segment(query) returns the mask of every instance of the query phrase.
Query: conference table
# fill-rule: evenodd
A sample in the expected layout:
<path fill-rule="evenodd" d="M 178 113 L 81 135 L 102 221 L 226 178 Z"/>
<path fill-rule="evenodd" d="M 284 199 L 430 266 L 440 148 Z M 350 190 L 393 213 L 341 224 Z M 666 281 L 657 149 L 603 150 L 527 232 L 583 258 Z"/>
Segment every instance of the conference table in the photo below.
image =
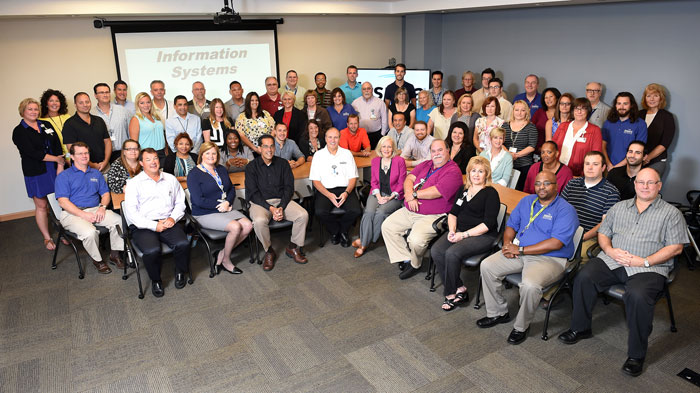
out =
<path fill-rule="evenodd" d="M 295 190 L 300 196 L 305 197 L 310 196 L 312 187 L 309 177 L 311 162 L 307 162 L 291 170 L 295 180 Z M 507 206 L 507 213 L 510 214 L 522 198 L 529 194 L 505 187 L 495 183 L 493 186 L 497 190 L 501 202 Z M 228 174 L 232 183 L 235 185 L 237 196 L 245 198 L 245 172 L 236 172 Z M 375 156 L 374 154 L 367 157 L 355 157 L 356 165 L 358 169 L 371 167 L 371 161 Z M 112 193 L 112 199 L 115 209 L 119 208 L 121 202 L 124 198 L 124 194 L 118 194 Z M 181 182 L 183 189 L 187 188 L 186 180 Z M 410 170 L 414 168 L 407 168 Z"/>

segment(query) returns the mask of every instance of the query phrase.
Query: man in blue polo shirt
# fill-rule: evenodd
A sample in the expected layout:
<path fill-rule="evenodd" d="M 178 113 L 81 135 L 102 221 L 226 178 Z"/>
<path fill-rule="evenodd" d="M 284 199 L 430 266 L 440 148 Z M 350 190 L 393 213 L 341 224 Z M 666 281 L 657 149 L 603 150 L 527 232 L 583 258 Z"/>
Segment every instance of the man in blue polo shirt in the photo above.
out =
<path fill-rule="evenodd" d="M 520 100 L 525 101 L 529 106 L 532 118 L 537 110 L 541 108 L 541 95 L 538 91 L 539 83 L 539 79 L 537 75 L 531 74 L 526 77 L 524 82 L 525 92 L 519 94 L 515 96 L 512 102 L 514 103 Z"/>
<path fill-rule="evenodd" d="M 602 128 L 603 148 L 603 152 L 606 156 L 606 163 L 609 170 L 615 167 L 622 166 L 626 164 L 625 158 L 629 144 L 633 141 L 638 140 L 645 142 L 647 141 L 647 127 L 645 121 L 639 117 L 639 110 L 634 96 L 628 92 L 619 92 L 615 98 L 612 109 Z"/>
<path fill-rule="evenodd" d="M 110 201 L 110 192 L 102 173 L 88 165 L 90 160 L 89 147 L 83 142 L 76 142 L 71 145 L 70 149 L 73 165 L 59 174 L 55 181 L 55 195 L 62 209 L 60 221 L 66 230 L 75 233 L 92 259 L 99 273 L 106 274 L 112 270 L 104 263 L 98 247 L 99 233 L 94 226 L 102 226 L 109 229 L 111 250 L 109 261 L 120 269 L 124 269 L 124 264 L 118 253 L 124 250 L 123 239 L 118 235 L 117 227 L 122 222 L 119 216 L 110 210 L 106 210 L 106 206 Z"/>
<path fill-rule="evenodd" d="M 361 87 L 361 83 L 357 82 L 358 71 L 357 67 L 353 65 L 349 65 L 346 70 L 347 78 L 347 82 L 339 87 L 343 92 L 345 96 L 346 103 L 350 104 L 356 99 L 362 96 Z"/>
<path fill-rule="evenodd" d="M 502 250 L 488 257 L 481 264 L 481 272 L 487 316 L 477 321 L 477 327 L 486 328 L 510 321 L 507 302 L 502 293 L 502 281 L 507 274 L 522 272 L 522 282 L 520 288 L 520 308 L 515 320 L 514 327 L 507 340 L 509 344 L 519 344 L 526 339 L 529 325 L 542 296 L 542 289 L 560 278 L 565 269 L 567 260 L 574 252 L 573 237 L 579 224 L 575 209 L 562 198 L 557 197 L 556 175 L 546 170 L 538 174 L 535 180 L 535 195 L 528 195 L 521 200 L 511 214 L 504 234 Z"/>
<path fill-rule="evenodd" d="M 407 91 L 409 100 L 415 107 L 416 101 L 416 96 L 415 87 L 410 83 L 404 80 L 406 72 L 406 68 L 405 64 L 400 63 L 395 66 L 394 70 L 395 78 L 396 78 L 394 82 L 386 87 L 384 91 L 384 101 L 387 107 L 393 103 L 395 94 L 397 89 L 401 87 L 405 88 Z"/>

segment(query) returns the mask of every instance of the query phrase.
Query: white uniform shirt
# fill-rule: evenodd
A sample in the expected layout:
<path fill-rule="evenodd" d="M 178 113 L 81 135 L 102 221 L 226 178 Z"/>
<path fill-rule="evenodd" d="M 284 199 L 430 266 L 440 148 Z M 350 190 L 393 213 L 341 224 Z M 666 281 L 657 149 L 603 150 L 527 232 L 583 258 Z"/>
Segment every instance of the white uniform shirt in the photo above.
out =
<path fill-rule="evenodd" d="M 318 151 L 314 154 L 310 170 L 309 179 L 320 181 L 325 188 L 329 189 L 337 187 L 345 187 L 349 184 L 349 180 L 358 177 L 357 167 L 353 155 L 349 150 L 339 147 L 335 155 L 330 154 L 327 147 Z"/>

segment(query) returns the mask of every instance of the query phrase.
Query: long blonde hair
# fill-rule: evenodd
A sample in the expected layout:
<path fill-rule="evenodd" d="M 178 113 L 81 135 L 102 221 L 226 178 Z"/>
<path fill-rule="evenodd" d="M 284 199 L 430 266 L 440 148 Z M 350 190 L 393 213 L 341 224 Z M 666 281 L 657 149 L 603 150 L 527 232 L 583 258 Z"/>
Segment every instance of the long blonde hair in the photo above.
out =
<path fill-rule="evenodd" d="M 144 92 L 141 92 L 136 95 L 134 100 L 135 108 L 135 115 L 140 119 L 145 119 L 145 114 L 141 112 L 138 104 L 141 98 L 147 97 L 151 102 L 150 116 L 159 121 L 161 120 L 154 108 L 154 105 L 152 99 L 148 93 Z"/>
<path fill-rule="evenodd" d="M 216 104 L 220 104 L 223 110 L 223 114 L 222 115 L 224 120 L 223 122 L 226 128 L 232 128 L 232 124 L 230 123 L 224 102 L 220 98 L 215 98 L 211 100 L 210 107 L 211 108 L 209 118 L 212 127 L 217 123 L 216 119 L 215 110 Z"/>

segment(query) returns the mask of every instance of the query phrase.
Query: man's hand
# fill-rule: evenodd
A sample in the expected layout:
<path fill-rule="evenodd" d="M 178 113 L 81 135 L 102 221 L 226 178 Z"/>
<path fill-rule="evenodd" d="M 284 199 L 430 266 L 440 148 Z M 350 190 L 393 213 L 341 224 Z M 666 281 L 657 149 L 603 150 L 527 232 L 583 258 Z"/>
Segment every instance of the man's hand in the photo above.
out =
<path fill-rule="evenodd" d="M 422 203 L 417 200 L 418 199 L 412 199 L 409 201 L 407 201 L 408 206 L 409 210 L 414 212 L 418 212 L 420 204 Z"/>
<path fill-rule="evenodd" d="M 371 153 L 371 151 L 369 150 L 364 150 L 360 152 L 363 157 L 368 157 Z"/>
<path fill-rule="evenodd" d="M 175 224 L 175 220 L 170 217 L 162 221 L 165 228 L 166 229 L 172 228 Z"/>
<path fill-rule="evenodd" d="M 519 256 L 519 247 L 512 243 L 507 243 L 509 244 L 504 244 L 501 251 L 502 251 L 503 255 L 508 258 L 515 258 Z"/>
<path fill-rule="evenodd" d="M 278 221 L 278 222 L 283 220 L 284 218 L 284 212 L 282 208 L 283 207 L 278 207 L 270 206 L 269 210 L 272 214 L 272 216 L 273 220 Z"/>
<path fill-rule="evenodd" d="M 94 214 L 95 214 L 95 221 L 93 222 L 98 222 L 96 223 L 102 222 L 105 217 L 106 212 L 106 208 L 104 206 L 100 206 Z"/>
<path fill-rule="evenodd" d="M 96 221 L 96 214 L 94 213 L 83 211 L 82 210 L 81 218 L 82 218 L 91 223 L 95 223 Z"/>
<path fill-rule="evenodd" d="M 618 263 L 626 266 L 630 254 L 626 251 L 619 248 L 612 248 L 609 252 L 605 253 Z"/>
<path fill-rule="evenodd" d="M 336 202 L 336 207 L 340 208 L 346 200 L 348 196 L 348 195 L 347 191 L 344 192 L 339 195 L 341 196 L 337 196 L 336 198 L 337 204 Z"/>
<path fill-rule="evenodd" d="M 98 163 L 96 169 L 101 172 L 110 164 L 106 161 L 105 161 Z"/>
<path fill-rule="evenodd" d="M 165 220 L 161 220 L 157 222 L 156 232 L 161 232 L 165 230 L 167 228 L 164 225 Z"/>
<path fill-rule="evenodd" d="M 292 169 L 296 168 L 298 166 L 297 161 L 293 160 L 288 160 L 289 164 Z"/>

